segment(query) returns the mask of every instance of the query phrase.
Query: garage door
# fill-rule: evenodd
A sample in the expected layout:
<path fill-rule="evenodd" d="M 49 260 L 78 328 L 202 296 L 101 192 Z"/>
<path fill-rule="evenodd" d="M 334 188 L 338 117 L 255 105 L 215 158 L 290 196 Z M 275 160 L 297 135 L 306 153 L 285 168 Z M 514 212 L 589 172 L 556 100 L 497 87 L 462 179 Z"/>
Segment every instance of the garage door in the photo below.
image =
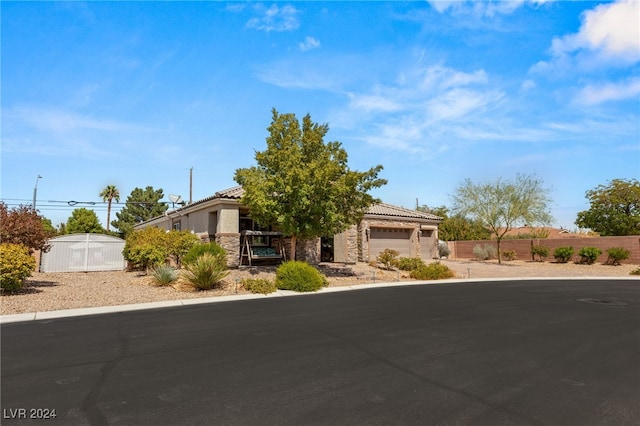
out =
<path fill-rule="evenodd" d="M 386 249 L 392 249 L 398 251 L 401 257 L 411 257 L 411 242 L 410 240 L 411 230 L 409 229 L 387 228 L 370 228 L 369 255 L 371 260 L 375 259 L 378 254 Z"/>

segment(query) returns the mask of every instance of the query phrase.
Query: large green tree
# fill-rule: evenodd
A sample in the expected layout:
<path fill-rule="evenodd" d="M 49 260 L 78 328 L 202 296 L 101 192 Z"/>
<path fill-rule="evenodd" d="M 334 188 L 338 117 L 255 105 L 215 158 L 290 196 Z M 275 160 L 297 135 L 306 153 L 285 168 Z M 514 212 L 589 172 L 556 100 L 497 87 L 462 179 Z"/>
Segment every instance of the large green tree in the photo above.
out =
<path fill-rule="evenodd" d="M 465 217 L 469 217 L 480 222 L 496 236 L 499 263 L 501 263 L 501 256 L 500 243 L 505 234 L 517 224 L 549 224 L 552 219 L 548 206 L 550 200 L 547 190 L 542 187 L 542 181 L 533 176 L 527 175 L 519 175 L 512 181 L 506 181 L 500 178 L 496 180 L 477 184 L 467 179 L 456 189 L 453 198 L 453 211 Z"/>
<path fill-rule="evenodd" d="M 127 198 L 125 205 L 120 212 L 116 213 L 117 220 L 112 221 L 111 225 L 119 230 L 120 234 L 126 237 L 132 230 L 134 225 L 163 214 L 168 208 L 168 204 L 159 202 L 164 197 L 162 189 L 154 190 L 153 186 L 147 186 L 144 190 L 140 188 L 135 188 Z"/>
<path fill-rule="evenodd" d="M 589 210 L 578 212 L 575 224 L 582 228 L 588 228 L 604 236 L 640 235 L 640 182 L 636 179 L 613 179 L 606 185 L 600 185 L 593 189 L 586 192 L 586 196 L 590 203 Z"/>
<path fill-rule="evenodd" d="M 291 255 L 294 259 L 297 239 L 305 239 L 340 233 L 359 221 L 368 207 L 377 201 L 368 192 L 387 183 L 385 179 L 377 178 L 383 166 L 378 165 L 364 172 L 351 170 L 348 165 L 348 157 L 340 142 L 324 142 L 324 138 L 329 129 L 328 125 L 314 123 L 308 114 L 299 122 L 294 114 L 280 114 L 273 108 L 266 150 L 255 154 L 257 166 L 236 170 L 234 179 L 245 189 L 241 202 L 249 207 L 252 218 L 262 225 L 274 225 L 291 237 Z"/>
<path fill-rule="evenodd" d="M 107 202 L 107 216 L 106 229 L 108 233 L 109 231 L 110 221 L 110 217 L 113 199 L 114 200 L 119 203 L 120 199 L 120 194 L 118 190 L 115 185 L 107 185 L 99 195 L 103 200 Z"/>
<path fill-rule="evenodd" d="M 426 205 L 422 205 L 417 208 L 417 210 L 437 215 L 443 219 L 438 226 L 438 239 L 445 241 L 483 240 L 487 239 L 491 236 L 491 232 L 483 226 L 482 222 L 477 220 L 472 220 L 459 214 L 450 215 L 449 209 L 445 206 L 435 207 L 430 207 Z"/>
<path fill-rule="evenodd" d="M 65 228 L 67 233 L 71 234 L 76 233 L 103 233 L 104 230 L 95 212 L 92 210 L 85 208 L 78 208 L 73 210 L 71 215 L 68 219 Z"/>

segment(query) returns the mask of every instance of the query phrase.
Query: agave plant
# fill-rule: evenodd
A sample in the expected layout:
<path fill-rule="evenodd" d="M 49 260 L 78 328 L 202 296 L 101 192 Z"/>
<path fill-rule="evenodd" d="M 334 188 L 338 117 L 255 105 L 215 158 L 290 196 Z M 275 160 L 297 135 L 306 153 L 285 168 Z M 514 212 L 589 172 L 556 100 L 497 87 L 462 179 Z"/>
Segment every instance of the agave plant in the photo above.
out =
<path fill-rule="evenodd" d="M 228 275 L 226 264 L 226 259 L 224 254 L 218 254 L 204 253 L 194 261 L 186 264 L 183 272 L 183 276 L 189 285 L 200 290 L 208 290 L 212 288 L 224 278 Z"/>
<path fill-rule="evenodd" d="M 166 286 L 176 281 L 179 275 L 178 271 L 174 268 L 169 265 L 159 265 L 150 269 L 150 273 L 155 284 L 162 286 Z"/>

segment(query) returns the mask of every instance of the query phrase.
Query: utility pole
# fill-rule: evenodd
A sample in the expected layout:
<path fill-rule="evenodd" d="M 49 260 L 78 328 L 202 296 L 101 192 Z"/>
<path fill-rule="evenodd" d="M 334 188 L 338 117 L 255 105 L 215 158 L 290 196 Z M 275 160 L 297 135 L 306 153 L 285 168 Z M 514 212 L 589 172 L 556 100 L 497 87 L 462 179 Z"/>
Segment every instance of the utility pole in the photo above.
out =
<path fill-rule="evenodd" d="M 193 167 L 191 167 L 190 170 L 190 179 L 189 198 L 189 204 L 192 204 L 192 196 L 193 178 Z"/>
<path fill-rule="evenodd" d="M 38 174 L 35 183 L 33 195 L 33 200 L 32 205 L 34 212 L 36 209 L 36 204 L 37 190 L 38 180 L 42 178 L 42 176 Z"/>

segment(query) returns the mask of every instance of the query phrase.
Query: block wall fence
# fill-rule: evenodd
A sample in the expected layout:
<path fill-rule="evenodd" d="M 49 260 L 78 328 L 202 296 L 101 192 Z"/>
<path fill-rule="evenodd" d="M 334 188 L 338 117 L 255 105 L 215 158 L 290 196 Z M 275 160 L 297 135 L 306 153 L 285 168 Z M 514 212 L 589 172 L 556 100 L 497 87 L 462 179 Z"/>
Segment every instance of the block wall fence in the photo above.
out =
<path fill-rule="evenodd" d="M 596 247 L 601 249 L 603 253 L 597 260 L 597 263 L 602 263 L 607 261 L 607 255 L 606 250 L 615 247 L 622 247 L 630 251 L 630 257 L 622 262 L 626 264 L 640 264 L 640 236 L 635 236 L 613 237 L 597 237 L 542 239 L 503 239 L 501 242 L 501 251 L 510 250 L 515 250 L 518 260 L 531 260 L 531 246 L 543 246 L 550 249 L 550 256 L 545 260 L 550 261 L 554 261 L 553 254 L 554 250 L 560 247 L 572 246 L 575 253 L 572 262 L 579 259 L 578 253 L 582 247 Z M 483 246 L 487 244 L 497 247 L 496 240 L 476 240 L 472 241 L 447 241 L 450 251 L 449 259 L 476 259 L 472 249 L 477 245 Z"/>

